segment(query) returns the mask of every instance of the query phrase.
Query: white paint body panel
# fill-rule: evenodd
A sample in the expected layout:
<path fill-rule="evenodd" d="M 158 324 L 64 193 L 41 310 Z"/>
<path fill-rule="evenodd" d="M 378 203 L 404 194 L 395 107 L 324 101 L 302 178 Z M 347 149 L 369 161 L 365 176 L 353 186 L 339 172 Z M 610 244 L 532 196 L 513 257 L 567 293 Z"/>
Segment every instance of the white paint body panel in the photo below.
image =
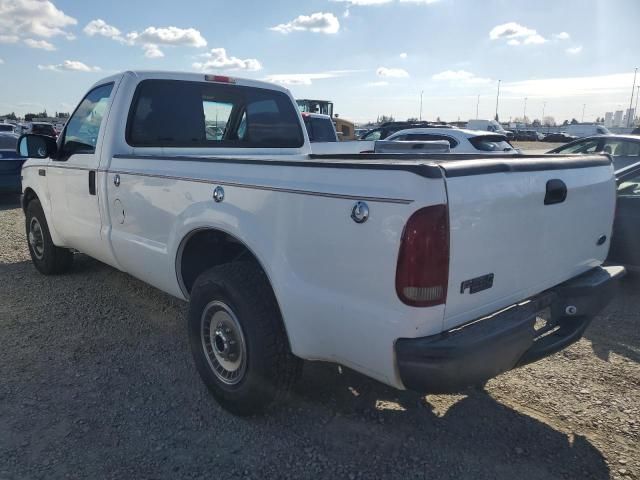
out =
<path fill-rule="evenodd" d="M 557 239 L 551 230 L 562 225 L 562 235 L 571 233 L 565 225 L 568 211 L 547 217 L 546 210 L 533 206 L 533 191 L 548 176 L 548 172 L 466 177 L 447 182 L 440 178 L 427 178 L 408 171 L 304 166 L 312 152 L 304 126 L 305 145 L 297 149 L 225 149 L 133 148 L 125 142 L 125 122 L 137 83 L 148 78 L 202 81 L 203 75 L 156 72 L 127 72 L 99 82 L 116 81 L 107 116 L 100 129 L 95 197 L 83 202 L 82 188 L 72 188 L 65 200 L 53 197 L 54 209 L 49 198 L 62 193 L 60 185 L 51 190 L 46 181 L 73 182 L 76 175 L 88 175 L 84 169 L 74 173 L 56 161 L 29 160 L 24 166 L 24 188 L 33 189 L 42 201 L 55 244 L 78 249 L 184 300 L 176 267 L 181 242 L 197 229 L 214 228 L 234 236 L 254 253 L 270 279 L 282 313 L 293 352 L 302 358 L 335 361 L 393 386 L 403 388 L 395 365 L 394 343 L 397 338 L 427 336 L 512 298 L 517 301 L 555 279 L 561 280 L 603 260 L 602 254 L 577 243 L 573 253 L 571 241 L 562 239 L 562 251 L 548 252 Z M 423 207 L 447 202 L 447 187 L 451 198 L 451 277 L 449 286 L 450 304 L 444 305 L 428 308 L 408 307 L 398 299 L 395 289 L 396 262 L 402 231 L 410 214 Z M 589 211 L 592 218 L 577 219 L 576 231 L 589 237 L 610 225 L 614 207 L 605 169 L 584 169 L 566 174 L 569 187 L 577 190 L 569 205 L 571 212 Z M 456 282 L 495 270 L 499 286 L 480 302 L 454 298 Z M 357 199 L 367 199 L 371 214 L 367 223 L 357 224 L 349 217 Z M 79 233 L 62 215 L 73 198 L 76 224 L 89 216 Z M 548 272 L 532 263 L 533 256 L 544 254 L 559 264 Z M 248 80 L 237 80 L 237 84 L 286 91 L 280 87 Z M 513 263 L 533 269 L 525 285 L 517 282 L 520 270 Z M 216 185 L 223 185 L 226 200 L 217 204 L 211 196 Z M 213 155 L 227 159 L 224 163 L 174 157 L 178 156 L 206 157 Z M 537 238 L 531 236 L 534 221 L 542 222 L 546 230 Z M 230 158 L 264 159 L 264 163 L 233 163 Z M 514 238 L 528 244 L 513 244 L 506 233 L 519 228 Z M 274 160 L 287 160 L 295 163 L 284 165 L 269 164 Z M 37 176 L 41 165 L 49 171 L 47 177 Z M 355 145 L 362 142 L 338 142 L 336 146 Z M 114 175 L 120 175 L 120 186 L 114 186 Z"/>

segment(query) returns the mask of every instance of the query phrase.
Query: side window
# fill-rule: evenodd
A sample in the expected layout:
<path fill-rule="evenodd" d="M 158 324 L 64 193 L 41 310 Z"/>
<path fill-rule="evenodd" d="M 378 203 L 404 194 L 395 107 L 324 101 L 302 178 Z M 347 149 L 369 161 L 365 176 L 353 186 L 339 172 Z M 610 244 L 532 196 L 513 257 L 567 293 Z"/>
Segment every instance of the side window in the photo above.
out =
<path fill-rule="evenodd" d="M 367 134 L 367 136 L 362 139 L 364 140 L 379 140 L 381 136 L 382 131 L 380 130 L 375 130 Z"/>
<path fill-rule="evenodd" d="M 212 101 L 205 99 L 203 101 L 203 107 L 205 122 L 205 132 L 206 140 L 210 140 L 219 141 L 223 139 L 225 130 L 230 118 L 233 107 L 233 103 L 227 103 Z"/>
<path fill-rule="evenodd" d="M 633 176 L 620 182 L 617 189 L 618 196 L 625 196 L 640 197 L 640 172 L 636 172 L 635 176 Z"/>
<path fill-rule="evenodd" d="M 558 150 L 558 153 L 573 154 L 594 153 L 598 151 L 599 139 L 591 139 L 593 140 L 588 140 L 577 143 Z"/>
<path fill-rule="evenodd" d="M 100 128 L 106 109 L 111 92 L 113 88 L 113 84 L 106 84 L 98 87 L 91 91 L 81 102 L 67 123 L 62 144 L 60 159 L 65 159 L 74 154 L 89 154 L 94 153 Z"/>
<path fill-rule="evenodd" d="M 611 139 L 607 139 L 604 145 L 603 152 L 608 153 L 614 156 L 636 156 L 636 157 L 640 155 L 640 142 L 634 142 L 622 140 Z"/>
<path fill-rule="evenodd" d="M 144 80 L 138 86 L 128 121 L 126 139 L 131 146 L 179 147 L 294 148 L 302 146 L 304 140 L 296 109 L 287 95 L 279 91 L 225 84 L 164 80 Z"/>

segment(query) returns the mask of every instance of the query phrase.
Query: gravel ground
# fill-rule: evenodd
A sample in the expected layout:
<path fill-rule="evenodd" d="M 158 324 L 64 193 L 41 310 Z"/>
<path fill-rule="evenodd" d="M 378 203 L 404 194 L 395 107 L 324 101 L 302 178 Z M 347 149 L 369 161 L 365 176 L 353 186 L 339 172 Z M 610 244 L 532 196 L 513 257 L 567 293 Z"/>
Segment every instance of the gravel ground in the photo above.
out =
<path fill-rule="evenodd" d="M 514 147 L 522 149 L 525 153 L 528 151 L 533 151 L 543 153 L 562 145 L 562 143 L 541 142 L 529 141 L 514 141 L 512 143 Z"/>
<path fill-rule="evenodd" d="M 238 419 L 220 409 L 197 377 L 188 348 L 184 304 L 131 277 L 79 254 L 69 275 L 47 278 L 37 273 L 29 261 L 23 233 L 23 216 L 15 198 L 0 198 L 0 479 L 79 478 L 388 478 L 515 479 L 640 478 L 640 282 L 627 278 L 617 299 L 592 325 L 583 341 L 550 358 L 490 381 L 485 391 L 470 391 L 467 395 L 422 397 L 413 393 L 396 391 L 351 371 L 327 364 L 308 364 L 292 399 L 262 418 Z"/>

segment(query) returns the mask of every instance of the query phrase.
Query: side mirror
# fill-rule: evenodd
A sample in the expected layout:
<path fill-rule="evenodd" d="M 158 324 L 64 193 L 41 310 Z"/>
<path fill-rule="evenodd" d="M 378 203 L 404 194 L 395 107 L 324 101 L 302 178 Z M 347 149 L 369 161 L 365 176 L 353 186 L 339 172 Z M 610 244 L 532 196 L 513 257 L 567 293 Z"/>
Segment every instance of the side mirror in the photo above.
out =
<path fill-rule="evenodd" d="M 55 156 L 57 149 L 56 140 L 52 137 L 34 134 L 23 134 L 18 140 L 16 152 L 22 157 L 37 158 L 42 159 Z"/>

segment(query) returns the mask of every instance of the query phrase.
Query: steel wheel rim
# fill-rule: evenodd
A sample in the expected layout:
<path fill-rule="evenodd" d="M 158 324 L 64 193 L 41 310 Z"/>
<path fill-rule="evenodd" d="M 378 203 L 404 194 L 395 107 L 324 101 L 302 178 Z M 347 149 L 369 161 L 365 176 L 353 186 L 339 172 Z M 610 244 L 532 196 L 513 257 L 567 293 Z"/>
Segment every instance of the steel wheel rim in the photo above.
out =
<path fill-rule="evenodd" d="M 243 378 L 246 371 L 247 358 L 246 345 L 242 329 L 234 312 L 228 305 L 219 301 L 213 301 L 205 306 L 201 319 L 201 327 L 200 331 L 202 347 L 210 367 L 212 371 L 220 381 L 228 385 L 238 384 Z"/>
<path fill-rule="evenodd" d="M 29 243 L 33 252 L 37 259 L 41 260 L 44 255 L 44 237 L 41 225 L 36 217 L 34 217 L 30 220 L 28 237 Z"/>

